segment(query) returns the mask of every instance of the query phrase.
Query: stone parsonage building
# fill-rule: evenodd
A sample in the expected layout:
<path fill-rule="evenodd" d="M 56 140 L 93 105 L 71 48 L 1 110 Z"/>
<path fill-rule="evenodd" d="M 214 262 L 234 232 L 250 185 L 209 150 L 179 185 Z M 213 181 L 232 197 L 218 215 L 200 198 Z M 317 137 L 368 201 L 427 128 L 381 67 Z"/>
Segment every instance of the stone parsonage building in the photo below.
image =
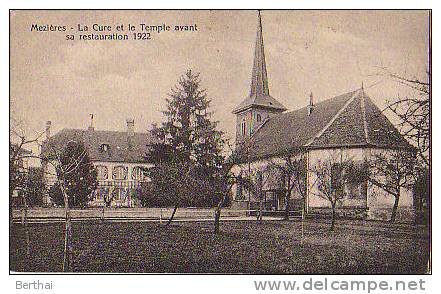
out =
<path fill-rule="evenodd" d="M 127 119 L 127 131 L 102 131 L 96 130 L 93 126 L 93 119 L 88 129 L 64 129 L 52 136 L 51 135 L 51 122 L 48 121 L 46 127 L 46 139 L 42 146 L 42 152 L 50 147 L 61 150 L 70 142 L 82 142 L 87 150 L 89 156 L 97 171 L 98 188 L 93 193 L 93 199 L 89 206 L 104 206 L 104 193 L 114 193 L 112 206 L 119 206 L 132 207 L 138 205 L 133 195 L 142 182 L 147 180 L 142 172 L 142 168 L 150 166 L 145 160 L 145 156 L 154 139 L 150 133 L 139 133 L 134 131 L 134 119 Z M 48 189 L 56 182 L 55 173 L 53 166 L 44 162 L 42 164 L 46 176 L 45 181 Z M 45 203 L 50 205 L 50 199 L 46 196 Z"/>
<path fill-rule="evenodd" d="M 249 96 L 232 111 L 236 116 L 236 148 L 243 159 L 241 164 L 237 164 L 234 168 L 235 174 L 249 177 L 259 171 L 263 174 L 270 162 L 280 161 L 285 152 L 295 148 L 304 150 L 306 159 L 307 177 L 307 190 L 306 205 L 302 201 L 302 197 L 294 190 L 292 194 L 293 209 L 304 207 L 308 213 L 325 210 L 330 206 L 329 202 L 316 195 L 315 176 L 310 170 L 319 161 L 329 157 L 346 158 L 358 163 L 367 160 L 375 152 L 384 152 L 396 148 L 410 148 L 409 144 L 401 135 L 370 98 L 363 87 L 320 102 L 315 104 L 311 93 L 308 106 L 290 112 L 278 101 L 270 95 L 265 58 L 261 17 L 259 12 L 257 35 Z M 366 182 L 349 187 L 347 196 L 339 205 L 340 213 L 371 218 L 387 218 L 395 198 Z M 284 183 L 279 175 L 266 175 L 272 178 L 263 183 L 263 197 L 266 210 L 281 210 L 285 208 Z M 233 207 L 248 208 L 257 208 L 259 198 L 239 185 L 233 187 Z M 410 217 L 413 204 L 412 192 L 405 190 L 400 199 L 400 217 Z"/>

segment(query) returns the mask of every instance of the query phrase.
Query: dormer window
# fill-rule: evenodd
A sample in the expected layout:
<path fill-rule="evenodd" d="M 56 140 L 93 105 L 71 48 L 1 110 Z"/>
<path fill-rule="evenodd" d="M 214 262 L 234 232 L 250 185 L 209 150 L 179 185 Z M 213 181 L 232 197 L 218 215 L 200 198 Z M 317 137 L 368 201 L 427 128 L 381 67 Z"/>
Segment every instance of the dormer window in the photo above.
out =
<path fill-rule="evenodd" d="M 101 144 L 100 149 L 101 152 L 108 152 L 109 150 L 109 144 Z"/>

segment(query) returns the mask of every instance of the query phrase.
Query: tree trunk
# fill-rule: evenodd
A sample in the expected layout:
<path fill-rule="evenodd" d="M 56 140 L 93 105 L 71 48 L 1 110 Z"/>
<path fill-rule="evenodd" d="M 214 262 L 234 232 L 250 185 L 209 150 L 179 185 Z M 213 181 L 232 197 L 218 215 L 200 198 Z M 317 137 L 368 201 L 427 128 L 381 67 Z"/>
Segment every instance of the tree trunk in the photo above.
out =
<path fill-rule="evenodd" d="M 261 192 L 260 191 L 259 204 L 259 211 L 257 217 L 257 221 L 260 222 L 262 221 L 263 217 L 263 196 Z"/>
<path fill-rule="evenodd" d="M 290 196 L 289 198 L 290 192 L 288 191 L 286 191 L 285 200 L 285 209 L 284 220 L 288 221 L 289 219 L 289 202 Z"/>
<path fill-rule="evenodd" d="M 72 235 L 71 222 L 71 218 L 68 200 L 68 196 L 66 192 L 63 184 L 60 184 L 60 187 L 63 193 L 64 198 L 65 212 L 65 220 L 64 241 L 64 245 L 63 268 L 63 272 L 68 272 L 72 271 L 71 262 L 72 264 Z"/>
<path fill-rule="evenodd" d="M 394 223 L 396 218 L 396 215 L 398 207 L 400 195 L 399 194 L 395 196 L 395 199 L 394 204 L 392 210 L 390 221 L 390 223 Z"/>
<path fill-rule="evenodd" d="M 174 209 L 172 213 L 172 214 L 169 219 L 165 225 L 166 226 L 168 226 L 172 221 L 177 210 L 178 206 L 177 204 L 174 208 Z"/>
<path fill-rule="evenodd" d="M 219 232 L 221 211 L 224 203 L 226 199 L 225 195 L 218 204 L 215 209 L 214 218 L 214 234 L 218 234 Z"/>
<path fill-rule="evenodd" d="M 63 266 L 63 270 L 64 272 L 68 272 L 72 271 L 71 265 L 72 261 L 72 246 L 71 242 L 72 237 L 71 222 L 70 210 L 66 208 L 65 213 L 65 232 L 64 249 Z"/>
<path fill-rule="evenodd" d="M 336 216 L 335 206 L 332 206 L 332 215 L 331 226 L 330 231 L 334 231 L 335 226 L 335 222 Z"/>
<path fill-rule="evenodd" d="M 218 205 L 215 210 L 214 217 L 214 234 L 218 234 L 220 230 L 219 231 L 220 223 L 220 218 L 222 205 Z"/>
<path fill-rule="evenodd" d="M 25 235 L 26 253 L 26 254 L 29 258 L 30 254 L 30 240 L 28 222 L 28 207 L 27 203 L 26 196 L 23 195 L 24 214 L 23 221 L 24 231 Z"/>

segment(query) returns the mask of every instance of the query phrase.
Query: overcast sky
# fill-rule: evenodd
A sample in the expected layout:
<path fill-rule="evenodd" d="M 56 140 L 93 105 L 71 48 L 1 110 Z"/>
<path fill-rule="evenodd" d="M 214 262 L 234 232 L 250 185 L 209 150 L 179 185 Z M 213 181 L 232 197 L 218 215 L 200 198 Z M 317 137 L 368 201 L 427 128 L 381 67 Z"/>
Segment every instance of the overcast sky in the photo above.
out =
<path fill-rule="evenodd" d="M 188 67 L 201 73 L 202 84 L 211 99 L 215 117 L 229 138 L 234 138 L 235 118 L 230 111 L 248 95 L 249 90 L 257 23 L 257 11 L 17 11 L 11 13 L 10 73 L 11 83 L 11 109 L 31 132 L 43 130 L 46 120 L 52 120 L 53 133 L 65 128 L 88 128 L 91 113 L 95 114 L 95 128 L 101 130 L 125 130 L 127 117 L 134 117 L 136 131 L 146 131 L 152 123 L 161 121 L 167 93 Z M 291 110 L 305 106 L 310 92 L 314 93 L 315 100 L 320 101 L 359 88 L 363 81 L 367 93 L 380 108 L 385 102 L 407 93 L 401 85 L 380 75 L 379 67 L 385 67 L 392 72 L 412 77 L 425 78 L 425 72 L 428 67 L 428 12 L 420 11 L 262 11 L 262 21 L 270 94 Z M 172 32 L 153 34 L 151 41 L 65 41 L 65 33 L 30 32 L 30 26 L 34 24 L 67 25 L 68 31 L 79 24 L 91 25 L 95 23 L 112 25 L 144 23 L 154 25 L 165 23 L 171 25 L 197 24 L 198 32 Z"/>

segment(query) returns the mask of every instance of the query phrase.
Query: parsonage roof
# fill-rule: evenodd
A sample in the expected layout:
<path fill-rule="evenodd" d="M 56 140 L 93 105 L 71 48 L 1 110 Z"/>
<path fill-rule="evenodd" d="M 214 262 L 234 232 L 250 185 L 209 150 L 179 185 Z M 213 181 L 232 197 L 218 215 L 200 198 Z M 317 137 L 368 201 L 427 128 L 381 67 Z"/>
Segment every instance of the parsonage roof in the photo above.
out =
<path fill-rule="evenodd" d="M 49 154 L 52 149 L 60 150 L 71 141 L 83 143 L 91 160 L 109 162 L 126 162 L 130 163 L 145 162 L 145 155 L 149 150 L 149 146 L 155 142 L 155 139 L 151 133 L 135 133 L 129 137 L 126 131 L 104 131 L 73 129 L 63 129 L 43 144 L 42 149 L 42 154 Z"/>

